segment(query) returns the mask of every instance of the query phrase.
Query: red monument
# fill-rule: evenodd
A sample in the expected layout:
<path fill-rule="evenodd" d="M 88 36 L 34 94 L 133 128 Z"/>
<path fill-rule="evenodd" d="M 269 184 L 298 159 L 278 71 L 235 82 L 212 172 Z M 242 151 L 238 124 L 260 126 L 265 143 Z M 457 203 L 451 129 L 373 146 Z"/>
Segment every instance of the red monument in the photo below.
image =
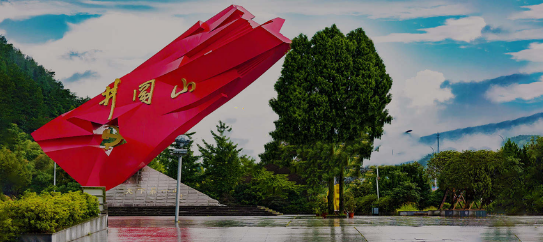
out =
<path fill-rule="evenodd" d="M 147 164 L 174 141 L 175 137 L 186 132 L 206 116 L 235 96 L 254 81 L 282 57 L 289 49 L 290 40 L 279 32 L 285 20 L 278 18 L 271 20 L 261 25 L 253 21 L 254 16 L 241 6 L 232 5 L 205 22 L 198 22 L 179 37 L 133 71 L 118 79 L 105 88 L 104 92 L 77 108 L 58 117 L 31 134 L 49 157 L 50 157 L 78 182 L 84 186 L 105 186 L 108 191 L 124 181 Z"/>

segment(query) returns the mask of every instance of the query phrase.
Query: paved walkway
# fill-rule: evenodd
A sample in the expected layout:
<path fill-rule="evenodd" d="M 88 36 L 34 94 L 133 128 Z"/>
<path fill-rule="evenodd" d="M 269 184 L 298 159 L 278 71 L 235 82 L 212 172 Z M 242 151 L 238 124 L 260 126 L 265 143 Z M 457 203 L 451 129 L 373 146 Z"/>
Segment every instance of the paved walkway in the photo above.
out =
<path fill-rule="evenodd" d="M 109 231 L 86 238 L 79 241 L 125 241 L 129 242 L 148 241 L 237 241 L 245 242 L 266 241 L 290 241 L 294 242 L 309 241 L 543 241 L 543 217 L 511 217 L 501 216 L 482 219 L 468 218 L 414 217 L 380 217 L 358 216 L 353 219 L 324 219 L 311 216 L 302 216 L 286 215 L 274 217 L 180 217 L 179 227 L 176 227 L 172 217 L 109 217 Z"/>

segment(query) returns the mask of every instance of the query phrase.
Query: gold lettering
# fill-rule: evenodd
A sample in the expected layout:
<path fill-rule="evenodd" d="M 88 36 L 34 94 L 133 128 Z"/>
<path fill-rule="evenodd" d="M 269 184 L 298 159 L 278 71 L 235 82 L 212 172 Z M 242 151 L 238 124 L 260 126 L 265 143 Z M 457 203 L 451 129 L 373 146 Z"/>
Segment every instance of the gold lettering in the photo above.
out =
<path fill-rule="evenodd" d="M 177 85 L 175 85 L 173 91 L 172 89 L 171 98 L 173 99 L 180 95 L 181 94 L 188 92 L 192 92 L 194 91 L 196 87 L 196 83 L 195 82 L 191 82 L 187 84 L 187 82 L 185 78 L 182 78 L 183 85 L 183 89 L 180 92 L 176 93 Z M 191 86 L 191 88 L 189 91 L 188 86 Z"/>
<path fill-rule="evenodd" d="M 101 105 L 108 106 L 110 98 L 111 100 L 112 98 L 112 104 L 109 117 L 108 118 L 109 121 L 111 119 L 115 108 L 116 102 L 116 98 L 118 86 L 121 80 L 120 79 L 116 79 L 114 83 L 114 87 L 110 89 L 109 85 L 104 92 L 101 94 L 106 98 L 100 102 L 99 105 Z"/>
<path fill-rule="evenodd" d="M 155 84 L 155 79 L 148 81 L 140 85 L 139 88 L 140 93 L 139 93 L 138 97 L 140 101 L 149 105 L 151 104 L 152 100 L 153 93 Z"/>

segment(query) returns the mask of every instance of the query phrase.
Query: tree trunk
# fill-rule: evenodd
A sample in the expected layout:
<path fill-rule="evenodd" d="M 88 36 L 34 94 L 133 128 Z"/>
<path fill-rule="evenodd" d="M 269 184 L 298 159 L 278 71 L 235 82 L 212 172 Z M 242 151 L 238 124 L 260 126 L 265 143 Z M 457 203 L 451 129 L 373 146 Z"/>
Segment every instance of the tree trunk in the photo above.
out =
<path fill-rule="evenodd" d="M 439 210 L 442 210 L 443 208 L 443 206 L 446 200 L 447 195 L 449 191 L 447 188 L 446 190 L 441 203 L 439 207 Z"/>
<path fill-rule="evenodd" d="M 334 214 L 334 179 L 333 177 L 328 179 L 328 190 L 329 188 L 328 197 L 328 214 Z"/>
<path fill-rule="evenodd" d="M 341 213 L 345 211 L 344 196 L 344 167 L 343 165 L 340 169 L 339 180 L 339 213 Z"/>

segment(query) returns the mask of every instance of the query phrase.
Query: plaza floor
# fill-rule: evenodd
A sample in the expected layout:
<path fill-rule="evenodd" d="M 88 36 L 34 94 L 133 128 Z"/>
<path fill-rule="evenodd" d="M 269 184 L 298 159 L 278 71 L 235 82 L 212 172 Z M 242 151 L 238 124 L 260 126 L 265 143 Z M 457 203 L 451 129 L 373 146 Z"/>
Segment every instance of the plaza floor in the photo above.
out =
<path fill-rule="evenodd" d="M 175 225 L 173 217 L 110 217 L 107 231 L 83 238 L 77 241 L 119 241 L 123 242 L 152 241 L 236 241 L 244 242 L 269 241 L 290 241 L 294 242 L 311 241 L 543 241 L 543 217 L 529 216 L 514 217 L 508 216 L 495 216 L 483 219 L 467 218 L 421 217 L 358 216 L 353 219 L 324 219 L 313 216 L 306 216 L 285 215 L 273 217 L 180 217 L 179 227 Z"/>

